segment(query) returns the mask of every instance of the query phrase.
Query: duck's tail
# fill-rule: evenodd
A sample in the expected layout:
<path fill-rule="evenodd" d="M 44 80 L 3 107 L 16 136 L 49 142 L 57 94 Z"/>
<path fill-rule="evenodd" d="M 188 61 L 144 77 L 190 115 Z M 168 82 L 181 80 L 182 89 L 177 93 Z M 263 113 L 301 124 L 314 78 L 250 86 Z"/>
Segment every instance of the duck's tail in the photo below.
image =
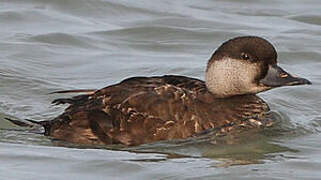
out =
<path fill-rule="evenodd" d="M 94 93 L 98 90 L 96 89 L 77 89 L 73 90 L 68 90 L 56 91 L 48 93 L 50 94 L 59 94 L 74 93 L 84 93 L 89 95 Z"/>
<path fill-rule="evenodd" d="M 79 103 L 88 100 L 88 97 L 93 94 L 98 90 L 94 89 L 79 89 L 77 90 L 71 90 L 55 91 L 48 94 L 65 94 L 72 93 L 70 94 L 76 93 L 80 93 L 81 95 L 74 96 L 70 98 L 63 98 L 55 99 L 53 102 L 52 100 L 52 104 L 56 105 L 65 104 L 75 104 L 77 102 Z"/>
<path fill-rule="evenodd" d="M 3 118 L 14 124 L 20 127 L 23 127 L 30 128 L 31 131 L 34 132 L 38 134 L 46 134 L 46 133 L 48 130 L 48 121 L 38 121 L 27 119 L 21 120 L 17 120 L 10 118 Z"/>
<path fill-rule="evenodd" d="M 26 119 L 24 121 L 12 119 L 10 118 L 3 118 L 5 119 L 16 125 L 20 126 L 21 127 L 29 127 L 40 126 L 41 124 L 40 122 L 32 120 Z"/>

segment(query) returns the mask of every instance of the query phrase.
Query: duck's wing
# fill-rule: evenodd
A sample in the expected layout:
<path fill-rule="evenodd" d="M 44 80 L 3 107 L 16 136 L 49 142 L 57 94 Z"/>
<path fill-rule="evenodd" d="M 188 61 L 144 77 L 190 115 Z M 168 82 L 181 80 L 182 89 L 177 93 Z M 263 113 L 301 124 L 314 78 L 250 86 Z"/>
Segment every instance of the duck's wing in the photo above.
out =
<path fill-rule="evenodd" d="M 184 122 L 184 119 L 191 119 L 193 111 L 193 102 L 198 91 L 203 91 L 205 87 L 205 83 L 201 80 L 180 76 L 164 76 L 160 77 L 136 77 L 127 79 L 117 84 L 99 90 L 92 94 L 81 95 L 71 98 L 54 100 L 57 103 L 69 103 L 70 105 L 63 114 L 51 121 L 48 121 L 46 130 L 47 134 L 63 140 L 79 143 L 92 144 L 92 143 L 107 144 L 120 143 L 129 145 L 133 145 L 160 140 L 189 137 L 195 132 L 195 128 L 192 130 L 187 129 L 180 131 L 179 129 Z"/>
<path fill-rule="evenodd" d="M 92 89 L 65 90 L 52 92 L 50 94 L 78 93 L 82 94 L 71 98 L 62 98 L 56 99 L 51 103 L 56 105 L 63 104 L 80 104 L 86 102 L 86 100 L 93 98 L 97 98 L 101 96 L 106 96 L 111 97 L 112 100 L 118 103 L 135 93 L 143 91 L 151 91 L 156 88 L 166 85 L 170 85 L 191 91 L 198 92 L 202 92 L 206 91 L 206 89 L 204 81 L 194 78 L 190 78 L 185 76 L 169 75 L 164 76 L 144 77 L 134 77 L 126 79 L 119 83 L 114 85 L 108 86 L 100 90 Z"/>

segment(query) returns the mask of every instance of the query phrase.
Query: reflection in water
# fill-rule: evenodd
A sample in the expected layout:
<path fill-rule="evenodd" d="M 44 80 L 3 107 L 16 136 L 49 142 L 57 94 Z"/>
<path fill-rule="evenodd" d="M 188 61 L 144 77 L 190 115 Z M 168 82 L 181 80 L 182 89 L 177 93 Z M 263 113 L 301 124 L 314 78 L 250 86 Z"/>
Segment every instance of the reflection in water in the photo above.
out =
<path fill-rule="evenodd" d="M 238 165 L 253 164 L 262 163 L 272 157 L 271 153 L 277 153 L 289 151 L 296 152 L 296 150 L 291 149 L 285 146 L 277 145 L 279 144 L 274 144 L 272 139 L 268 137 L 262 135 L 256 134 L 246 134 L 250 136 L 247 136 L 245 134 L 240 138 L 243 139 L 234 144 L 229 144 L 216 146 L 212 148 L 208 147 L 209 149 L 202 154 L 204 158 L 205 157 L 214 158 L 224 162 L 222 166 Z"/>
<path fill-rule="evenodd" d="M 225 166 L 238 165 L 253 164 L 262 163 L 272 157 L 273 157 L 272 153 L 277 153 L 289 151 L 290 152 L 295 152 L 297 151 L 284 146 L 275 143 L 273 138 L 258 134 L 257 135 L 257 131 L 255 134 L 251 133 L 244 133 L 237 137 L 232 137 L 228 136 L 216 138 L 210 138 L 206 140 L 199 140 L 195 139 L 188 141 L 176 143 L 175 142 L 175 146 L 172 142 L 164 143 L 158 143 L 151 145 L 145 145 L 142 147 L 126 148 L 126 150 L 141 153 L 141 152 L 162 153 L 167 154 L 169 159 L 174 158 L 180 158 L 184 157 L 195 158 L 208 158 L 213 159 L 219 162 L 214 166 Z"/>

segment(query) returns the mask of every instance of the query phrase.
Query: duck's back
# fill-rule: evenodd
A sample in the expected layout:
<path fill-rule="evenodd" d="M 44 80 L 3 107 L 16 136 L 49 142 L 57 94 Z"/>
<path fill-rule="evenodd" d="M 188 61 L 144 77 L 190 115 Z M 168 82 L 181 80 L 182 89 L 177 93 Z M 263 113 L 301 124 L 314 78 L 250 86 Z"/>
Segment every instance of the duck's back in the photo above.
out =
<path fill-rule="evenodd" d="M 129 145 L 134 145 L 156 141 L 172 139 L 187 138 L 209 129 L 220 129 L 225 131 L 234 126 L 248 126 L 247 121 L 259 121 L 268 109 L 268 107 L 265 102 L 255 95 L 247 95 L 221 99 L 215 98 L 207 89 L 204 81 L 183 76 L 162 76 L 160 77 L 136 77 L 127 79 L 117 84 L 99 90 L 92 94 L 76 96 L 70 99 L 59 99 L 53 102 L 58 104 L 63 103 L 69 103 L 70 105 L 63 114 L 53 120 L 44 122 L 46 134 L 56 138 L 76 143 L 89 144 L 114 144 L 119 143 Z"/>

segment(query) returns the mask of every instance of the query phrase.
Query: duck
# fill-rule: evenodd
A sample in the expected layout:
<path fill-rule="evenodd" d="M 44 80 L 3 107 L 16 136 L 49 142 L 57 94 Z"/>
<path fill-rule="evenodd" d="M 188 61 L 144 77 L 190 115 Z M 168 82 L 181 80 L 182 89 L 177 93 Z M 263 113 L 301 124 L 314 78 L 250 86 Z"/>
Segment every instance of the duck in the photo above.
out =
<path fill-rule="evenodd" d="M 53 105 L 69 104 L 62 114 L 50 120 L 29 122 L 41 125 L 44 129 L 44 135 L 60 140 L 73 143 L 90 145 L 94 144 L 105 145 L 120 144 L 130 146 L 167 140 L 187 139 L 212 130 L 218 131 L 218 135 L 228 134 L 235 129 L 246 130 L 256 128 L 263 128 L 271 126 L 274 122 L 266 117 L 270 109 L 267 103 L 255 94 L 279 87 L 312 84 L 309 80 L 292 75 L 277 65 L 277 51 L 272 44 L 264 38 L 256 36 L 243 36 L 230 39 L 216 49 L 208 61 L 205 74 L 205 81 L 195 78 L 178 75 L 170 75 L 146 77 L 130 77 L 120 82 L 101 89 L 57 91 L 53 93 L 81 93 L 69 98 L 60 98 L 53 101 Z M 11 122 L 19 124 L 15 121 Z"/>

